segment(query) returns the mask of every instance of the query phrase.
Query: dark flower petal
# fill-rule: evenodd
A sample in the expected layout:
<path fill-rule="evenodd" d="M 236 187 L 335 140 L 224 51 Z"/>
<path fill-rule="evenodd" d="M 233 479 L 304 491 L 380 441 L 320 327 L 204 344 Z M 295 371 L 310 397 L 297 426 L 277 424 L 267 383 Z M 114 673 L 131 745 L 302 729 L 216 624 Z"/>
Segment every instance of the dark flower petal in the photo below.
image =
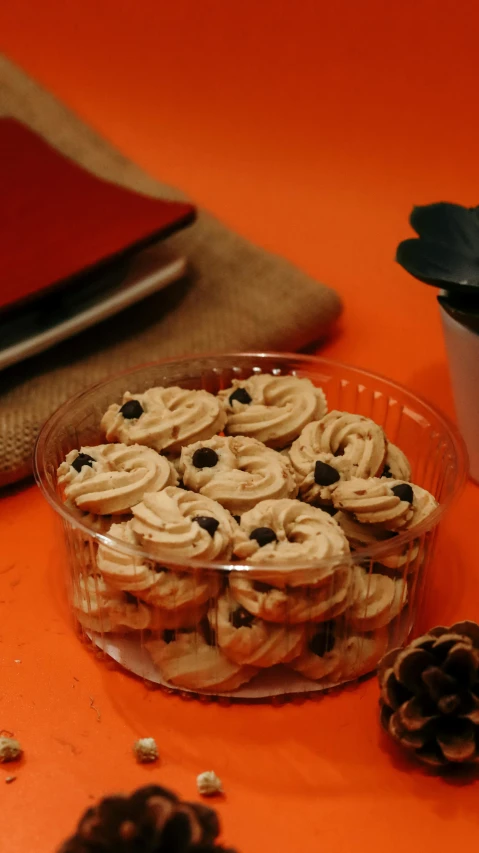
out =
<path fill-rule="evenodd" d="M 447 760 L 454 762 L 460 762 L 470 760 L 475 756 L 476 751 L 475 728 L 473 724 L 468 720 L 455 718 L 445 718 L 439 725 L 436 734 L 437 742 Z"/>
<path fill-rule="evenodd" d="M 461 205 L 445 202 L 441 202 L 428 205 L 414 207 L 409 220 L 412 227 L 420 237 L 430 241 L 443 243 L 464 254 L 474 257 L 478 253 L 479 239 L 479 221 L 474 209 L 467 208 Z"/>
<path fill-rule="evenodd" d="M 405 240 L 400 243 L 397 249 L 396 260 L 407 272 L 425 283 L 454 290 L 454 286 L 461 287 L 468 287 L 472 289 L 479 287 L 479 262 L 474 258 L 462 253 L 455 246 L 451 246 L 438 242 L 419 238 Z"/>

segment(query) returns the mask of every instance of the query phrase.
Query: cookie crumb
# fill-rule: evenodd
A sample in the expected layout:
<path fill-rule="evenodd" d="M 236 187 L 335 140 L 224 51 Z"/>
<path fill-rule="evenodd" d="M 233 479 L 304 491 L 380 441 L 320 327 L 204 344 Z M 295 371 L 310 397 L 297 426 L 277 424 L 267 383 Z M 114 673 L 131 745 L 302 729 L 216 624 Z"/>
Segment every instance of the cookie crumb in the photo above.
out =
<path fill-rule="evenodd" d="M 19 742 L 14 738 L 2 736 L 0 739 L 0 763 L 13 761 L 22 756 L 23 750 Z"/>
<path fill-rule="evenodd" d="M 141 738 L 136 741 L 133 746 L 133 751 L 138 762 L 141 763 L 150 763 L 158 760 L 159 755 L 157 745 L 154 738 L 148 737 Z"/>
<path fill-rule="evenodd" d="M 10 784 L 15 781 L 17 777 L 13 775 L 14 776 L 9 776 L 5 778 L 5 782 L 6 784 Z"/>
<path fill-rule="evenodd" d="M 197 776 L 197 788 L 199 793 L 203 796 L 211 796 L 216 794 L 223 793 L 223 789 L 221 779 L 217 776 L 215 772 L 211 770 L 212 771 L 205 771 Z"/>

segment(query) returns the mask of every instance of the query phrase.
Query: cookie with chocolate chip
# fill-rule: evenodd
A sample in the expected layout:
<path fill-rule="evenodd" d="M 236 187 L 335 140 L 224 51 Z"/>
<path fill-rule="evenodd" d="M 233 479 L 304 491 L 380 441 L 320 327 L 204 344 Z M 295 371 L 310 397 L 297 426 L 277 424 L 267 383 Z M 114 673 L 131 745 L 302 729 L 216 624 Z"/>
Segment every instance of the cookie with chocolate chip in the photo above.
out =
<path fill-rule="evenodd" d="M 229 659 L 239 664 L 264 668 L 291 661 L 302 653 L 304 646 L 304 629 L 300 626 L 276 625 L 256 617 L 227 594 L 223 594 L 211 608 L 208 614 L 208 619 L 216 634 L 218 646 Z"/>

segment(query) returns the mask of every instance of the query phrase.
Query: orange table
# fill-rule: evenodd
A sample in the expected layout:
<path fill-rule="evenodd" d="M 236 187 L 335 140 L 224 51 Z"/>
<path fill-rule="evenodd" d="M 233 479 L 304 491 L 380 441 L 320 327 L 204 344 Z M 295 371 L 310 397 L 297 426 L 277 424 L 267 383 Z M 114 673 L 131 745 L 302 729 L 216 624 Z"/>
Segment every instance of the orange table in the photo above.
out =
<path fill-rule="evenodd" d="M 181 186 L 242 233 L 287 256 L 340 291 L 346 306 L 341 331 L 321 352 L 391 376 L 452 413 L 451 394 L 434 292 L 408 278 L 392 261 L 396 243 L 407 234 L 407 216 L 412 205 L 442 198 L 477 204 L 477 26 L 453 0 L 405 0 L 400 4 L 372 0 L 335 4 L 304 0 L 293 3 L 176 0 L 173 4 L 127 0 L 43 0 L 3 0 L 0 11 L 0 33 L 7 53 L 151 172 Z M 478 834 L 477 787 L 429 776 L 388 749 L 375 722 L 378 690 L 374 679 L 337 696 L 285 707 L 209 705 L 161 695 L 122 673 L 102 667 L 74 637 L 58 581 L 60 571 L 53 521 L 34 486 L 10 491 L 1 503 L 0 618 L 0 727 L 15 731 L 27 751 L 14 783 L 0 790 L 3 813 L 0 851 L 49 853 L 72 827 L 81 810 L 104 793 L 157 781 L 193 798 L 196 773 L 212 766 L 224 781 L 227 796 L 218 803 L 226 841 L 245 853 L 274 850 L 335 853 L 352 849 L 401 853 L 407 849 L 448 852 Z M 423 625 L 479 615 L 479 585 L 475 547 L 479 489 L 470 483 L 444 525 Z M 154 735 L 163 759 L 157 768 L 138 767 L 131 756 L 131 743 L 139 735 Z M 0 767 L 0 780 L 13 770 Z"/>

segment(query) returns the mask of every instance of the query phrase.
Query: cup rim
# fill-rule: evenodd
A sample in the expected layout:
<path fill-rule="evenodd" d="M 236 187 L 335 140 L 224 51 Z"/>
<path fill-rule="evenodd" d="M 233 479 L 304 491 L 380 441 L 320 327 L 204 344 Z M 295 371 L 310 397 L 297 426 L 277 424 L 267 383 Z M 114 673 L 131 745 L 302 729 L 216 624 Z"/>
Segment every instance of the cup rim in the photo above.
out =
<path fill-rule="evenodd" d="M 450 326 L 462 330 L 463 334 L 468 335 L 472 338 L 475 339 L 479 338 L 479 328 L 472 328 L 459 319 L 454 312 L 454 309 L 448 310 L 449 306 L 446 302 L 441 301 L 440 296 L 447 295 L 447 291 L 441 291 L 441 293 L 438 297 L 438 301 L 440 312 L 442 316 L 442 322 L 444 327 Z"/>
<path fill-rule="evenodd" d="M 455 424 L 439 409 L 401 384 L 381 374 L 373 372 L 342 362 L 317 356 L 275 351 L 247 352 L 231 352 L 221 353 L 203 353 L 146 362 L 116 373 L 84 389 L 69 398 L 54 411 L 41 428 L 36 440 L 33 455 L 33 469 L 36 482 L 45 498 L 59 516 L 70 525 L 99 544 L 133 557 L 164 564 L 182 571 L 191 571 L 197 569 L 227 572 L 295 571 L 344 565 L 345 558 L 352 564 L 358 564 L 365 560 L 380 562 L 380 557 L 387 557 L 435 527 L 465 486 L 468 470 L 466 446 Z M 407 395 L 411 402 L 415 401 L 437 418 L 450 439 L 455 458 L 456 470 L 455 483 L 450 493 L 427 518 L 413 528 L 399 533 L 390 539 L 380 541 L 345 555 L 295 563 L 293 568 L 287 563 L 243 563 L 235 561 L 209 561 L 201 559 L 171 559 L 171 555 L 165 554 L 164 558 L 137 546 L 129 545 L 107 534 L 96 531 L 82 522 L 80 518 L 62 500 L 50 483 L 45 471 L 44 456 L 50 432 L 61 421 L 71 405 L 120 379 L 150 368 L 156 368 L 176 364 L 180 366 L 193 362 L 214 361 L 216 367 L 222 360 L 243 359 L 276 360 L 280 363 L 293 360 L 313 367 L 352 370 L 359 376 L 387 383 L 390 389 Z"/>

